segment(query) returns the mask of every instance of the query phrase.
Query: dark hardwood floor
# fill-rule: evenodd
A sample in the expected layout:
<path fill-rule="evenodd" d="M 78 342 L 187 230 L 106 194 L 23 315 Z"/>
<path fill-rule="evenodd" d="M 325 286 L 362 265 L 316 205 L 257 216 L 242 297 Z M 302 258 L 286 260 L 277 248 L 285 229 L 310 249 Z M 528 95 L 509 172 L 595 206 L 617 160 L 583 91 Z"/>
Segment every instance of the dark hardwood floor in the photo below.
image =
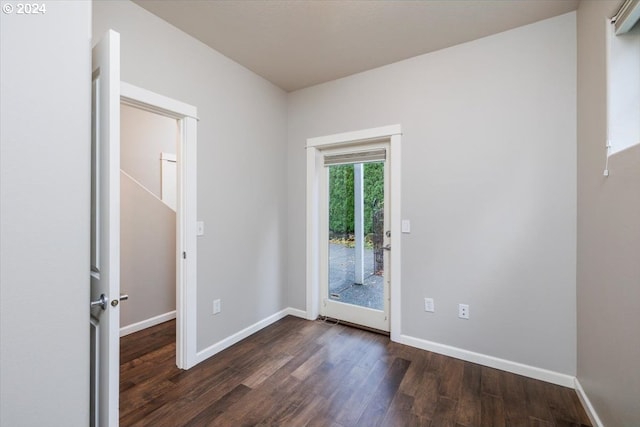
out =
<path fill-rule="evenodd" d="M 287 317 L 187 371 L 175 368 L 175 320 L 122 338 L 121 343 L 121 372 L 120 417 L 122 426 L 304 426 L 346 427 L 351 426 L 428 426 L 432 427 L 513 426 L 592 426 L 573 390 L 391 342 L 386 336 L 341 325 Z"/>

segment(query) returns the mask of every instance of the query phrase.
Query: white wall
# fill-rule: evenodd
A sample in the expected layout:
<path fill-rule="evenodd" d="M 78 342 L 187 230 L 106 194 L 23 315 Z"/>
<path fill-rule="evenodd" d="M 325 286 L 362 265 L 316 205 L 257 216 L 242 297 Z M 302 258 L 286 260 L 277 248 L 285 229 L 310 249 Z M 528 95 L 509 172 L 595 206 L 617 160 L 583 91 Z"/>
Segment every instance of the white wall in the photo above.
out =
<path fill-rule="evenodd" d="M 510 31 L 289 94 L 288 112 L 288 224 L 289 301 L 293 307 L 305 310 L 305 141 L 313 137 L 398 123 L 402 125 L 402 217 L 412 221 L 412 233 L 402 237 L 402 330 L 403 334 L 574 376 L 576 369 L 575 251 L 576 239 L 576 40 L 575 12 Z M 457 319 L 457 303 L 470 303 L 470 321 Z M 423 297 L 435 297 L 436 312 L 432 314 L 423 311 Z"/>
<path fill-rule="evenodd" d="M 0 196 L 0 425 L 15 427 L 49 426 L 78 427 L 89 425 L 89 227 L 91 46 L 90 41 L 91 3 L 72 1 L 45 1 L 47 14 L 36 16 L 1 13 L 0 18 L 0 112 Z"/>
<path fill-rule="evenodd" d="M 122 173 L 121 178 L 121 268 L 120 279 L 121 293 L 129 296 L 128 300 L 122 304 L 120 312 L 120 326 L 124 327 L 172 312 L 176 309 L 176 215 L 174 211 L 141 187 L 127 176 Z"/>
<path fill-rule="evenodd" d="M 198 107 L 198 219 L 204 221 L 206 234 L 198 239 L 197 348 L 201 350 L 287 307 L 287 297 L 284 284 L 286 280 L 286 94 L 275 86 L 129 1 L 102 1 L 94 3 L 93 32 L 96 39 L 110 27 L 121 34 L 122 80 Z M 217 298 L 222 299 L 222 313 L 212 316 L 212 301 Z"/>
<path fill-rule="evenodd" d="M 121 169 L 123 170 L 159 198 L 161 198 L 161 167 L 160 154 L 163 152 L 175 155 L 179 136 L 179 125 L 177 120 L 148 111 L 122 104 L 121 109 Z"/>
<path fill-rule="evenodd" d="M 621 1 L 590 1 L 582 0 L 578 10 L 578 224 L 577 267 L 577 377 L 599 417 L 606 426 L 640 426 L 640 340 L 638 314 L 640 310 L 640 263 L 638 259 L 640 252 L 640 145 L 615 154 L 609 161 L 610 177 L 604 178 L 607 108 L 605 21 L 617 11 Z"/>

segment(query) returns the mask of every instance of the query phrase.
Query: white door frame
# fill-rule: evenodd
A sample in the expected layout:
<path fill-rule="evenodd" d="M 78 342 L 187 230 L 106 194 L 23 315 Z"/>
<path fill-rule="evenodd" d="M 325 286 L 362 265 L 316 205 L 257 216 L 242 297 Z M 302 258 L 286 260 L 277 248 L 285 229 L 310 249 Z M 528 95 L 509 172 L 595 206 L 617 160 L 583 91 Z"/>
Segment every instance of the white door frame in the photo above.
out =
<path fill-rule="evenodd" d="M 399 341 L 401 330 L 400 300 L 401 296 L 401 214 L 401 128 L 399 124 L 307 139 L 307 189 L 306 242 L 306 311 L 308 319 L 313 320 L 318 317 L 320 308 L 320 280 L 321 257 L 320 251 L 321 233 L 320 213 L 321 201 L 321 184 L 324 168 L 322 150 L 327 148 L 379 141 L 389 141 L 388 162 L 391 192 L 390 199 L 390 223 L 392 255 L 389 268 L 391 285 L 390 294 L 390 336 L 393 341 Z"/>
<path fill-rule="evenodd" d="M 181 136 L 177 148 L 177 169 L 176 250 L 176 365 L 182 369 L 188 369 L 196 364 L 197 342 L 196 328 L 197 288 L 197 243 L 196 238 L 197 204 L 197 108 L 184 103 L 121 81 L 121 103 L 178 120 Z"/>

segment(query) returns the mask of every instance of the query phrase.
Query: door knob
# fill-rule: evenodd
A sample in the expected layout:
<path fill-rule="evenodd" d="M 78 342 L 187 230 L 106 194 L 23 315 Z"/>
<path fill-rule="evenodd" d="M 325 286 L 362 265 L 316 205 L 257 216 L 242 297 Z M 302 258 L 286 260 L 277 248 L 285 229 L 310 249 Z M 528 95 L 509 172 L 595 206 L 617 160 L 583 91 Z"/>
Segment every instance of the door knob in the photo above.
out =
<path fill-rule="evenodd" d="M 108 299 L 105 294 L 101 294 L 100 298 L 98 300 L 92 301 L 90 302 L 90 306 L 91 308 L 95 307 L 99 307 L 103 310 L 105 310 L 108 302 Z"/>
<path fill-rule="evenodd" d="M 388 244 L 387 245 L 382 247 L 381 249 L 389 251 L 391 250 L 391 246 L 392 245 Z"/>

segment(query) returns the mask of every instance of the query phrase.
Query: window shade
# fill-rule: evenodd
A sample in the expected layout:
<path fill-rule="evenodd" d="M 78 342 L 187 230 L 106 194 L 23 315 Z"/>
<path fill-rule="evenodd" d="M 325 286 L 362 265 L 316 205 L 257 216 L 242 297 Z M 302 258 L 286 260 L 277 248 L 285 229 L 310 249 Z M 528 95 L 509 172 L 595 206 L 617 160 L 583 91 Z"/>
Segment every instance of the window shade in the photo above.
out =
<path fill-rule="evenodd" d="M 640 143 L 640 25 L 636 24 L 631 30 L 623 34 L 616 35 L 615 23 L 612 23 L 607 30 L 607 101 L 608 121 L 607 138 L 608 154 L 613 154 Z"/>
<path fill-rule="evenodd" d="M 382 148 L 382 149 L 369 150 L 365 151 L 327 155 L 324 156 L 324 166 L 359 163 L 386 161 L 386 149 Z"/>
<path fill-rule="evenodd" d="M 640 0 L 625 0 L 621 7 L 612 20 L 615 28 L 615 34 L 618 35 L 623 34 L 628 32 L 637 24 L 640 19 Z"/>

